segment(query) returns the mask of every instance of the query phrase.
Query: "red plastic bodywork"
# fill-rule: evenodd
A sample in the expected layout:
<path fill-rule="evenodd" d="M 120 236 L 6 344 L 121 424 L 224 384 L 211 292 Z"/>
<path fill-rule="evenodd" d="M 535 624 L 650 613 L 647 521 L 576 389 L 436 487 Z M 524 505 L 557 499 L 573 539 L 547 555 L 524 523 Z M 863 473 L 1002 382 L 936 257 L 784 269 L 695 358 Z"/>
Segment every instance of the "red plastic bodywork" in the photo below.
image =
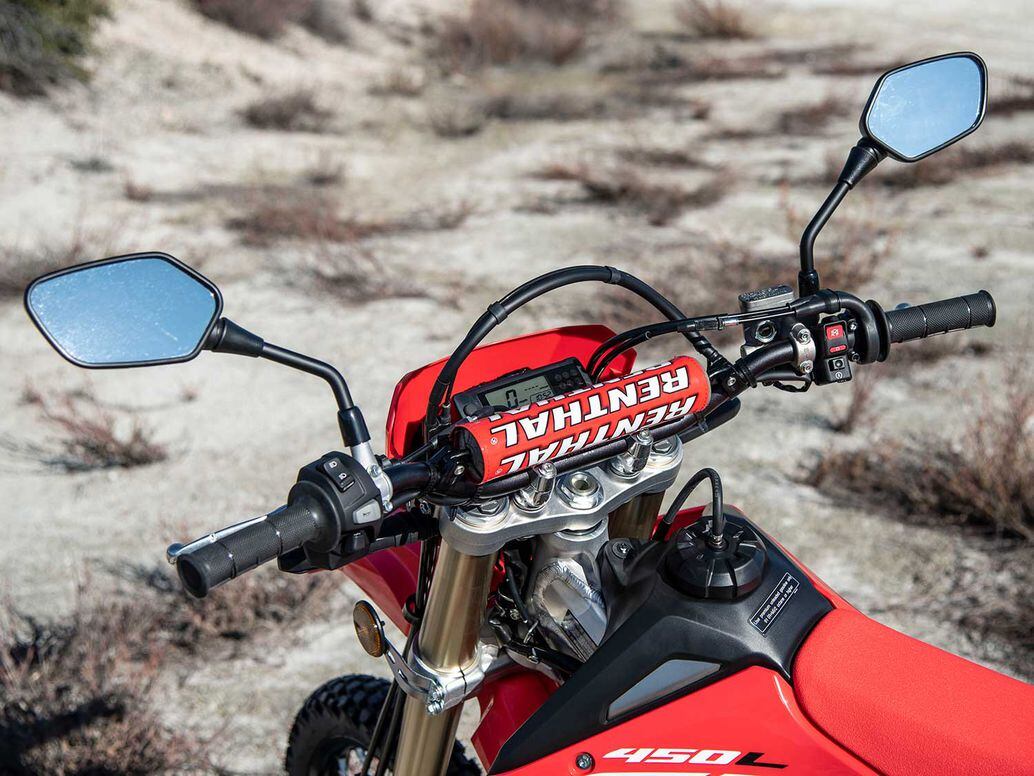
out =
<path fill-rule="evenodd" d="M 928 775 L 943 773 L 1029 773 L 1034 753 L 1034 689 L 917 642 L 866 619 L 799 562 L 800 568 L 834 607 L 805 642 L 794 668 L 794 688 L 772 670 L 750 667 L 517 770 L 505 776 L 614 776 L 627 773 L 642 776 L 754 776 L 778 774 L 864 774 L 877 772 Z M 613 333 L 601 326 L 579 326 L 549 331 L 478 348 L 460 371 L 455 390 L 461 391 L 521 367 L 537 368 L 575 355 L 583 362 Z M 487 771 L 505 742 L 553 693 L 557 686 L 537 672 L 520 669 L 484 683 L 477 694 L 482 717 L 472 741 Z M 415 588 L 419 549 L 414 545 L 377 553 L 342 569 L 401 630 L 409 631 L 401 609 Z M 445 360 L 407 374 L 396 387 L 388 420 L 386 452 L 396 458 L 418 444 L 430 387 Z M 977 699 L 978 714 L 967 716 L 964 727 L 974 740 L 960 743 L 954 732 L 961 699 Z M 1003 750 L 994 699 L 987 686 L 1003 697 L 1011 736 Z M 630 372 L 635 354 L 626 354 L 611 365 L 606 377 Z M 675 528 L 696 521 L 703 508 L 680 511 Z M 592 754 L 595 765 L 590 771 L 580 770 L 574 762 L 581 753 Z M 964 759 L 948 761 L 926 747 L 928 742 Z M 900 712 L 892 714 L 900 688 L 912 681 Z M 922 681 L 914 681 L 913 666 L 923 668 Z M 936 682 L 946 682 L 935 694 L 927 692 Z"/>
<path fill-rule="evenodd" d="M 794 688 L 802 708 L 817 726 L 881 772 L 929 776 L 949 772 L 955 774 L 1034 774 L 1034 687 L 995 672 L 894 631 L 857 612 L 838 609 L 821 619 L 800 649 L 794 665 Z"/>
<path fill-rule="evenodd" d="M 551 776 L 588 774 L 575 765 L 578 754 L 589 753 L 595 762 L 592 776 L 615 774 L 702 776 L 769 774 L 870 774 L 875 773 L 813 727 L 799 707 L 789 684 L 773 671 L 759 667 L 751 667 L 730 676 L 519 769 L 506 772 L 506 776 Z M 757 753 L 762 766 L 739 763 L 751 753 Z"/>

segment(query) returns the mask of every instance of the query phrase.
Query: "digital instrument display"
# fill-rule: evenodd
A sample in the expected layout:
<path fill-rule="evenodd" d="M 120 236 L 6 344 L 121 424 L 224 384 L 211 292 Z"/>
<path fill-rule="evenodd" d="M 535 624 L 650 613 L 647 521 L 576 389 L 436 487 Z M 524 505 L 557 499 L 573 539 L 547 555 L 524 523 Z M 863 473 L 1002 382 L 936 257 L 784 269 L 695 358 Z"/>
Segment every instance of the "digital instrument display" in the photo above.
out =
<path fill-rule="evenodd" d="M 495 406 L 505 406 L 512 409 L 526 405 L 542 399 L 551 398 L 554 394 L 554 390 L 544 374 L 530 379 L 485 393 L 484 397 L 489 404 Z"/>
<path fill-rule="evenodd" d="M 562 361 L 536 368 L 524 368 L 462 392 L 452 398 L 458 417 L 468 417 L 496 409 L 515 409 L 542 400 L 552 398 L 570 391 L 591 386 L 591 381 L 580 362 L 575 358 L 569 358 Z"/>

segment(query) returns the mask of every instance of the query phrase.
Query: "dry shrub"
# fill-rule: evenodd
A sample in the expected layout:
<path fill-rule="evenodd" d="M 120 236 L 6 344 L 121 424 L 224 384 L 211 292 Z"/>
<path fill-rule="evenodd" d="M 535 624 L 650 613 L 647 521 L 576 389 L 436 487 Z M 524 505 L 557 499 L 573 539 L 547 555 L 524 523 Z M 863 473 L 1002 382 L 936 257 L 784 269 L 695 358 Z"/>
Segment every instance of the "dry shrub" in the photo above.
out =
<path fill-rule="evenodd" d="M 893 252 L 901 226 L 875 210 L 875 201 L 869 200 L 869 208 L 857 205 L 853 209 L 837 213 L 820 235 L 816 244 L 816 257 L 820 267 L 822 284 L 827 288 L 854 292 L 870 282 Z M 798 210 L 789 200 L 784 188 L 781 202 L 785 219 L 787 237 L 796 245 L 811 215 Z"/>
<path fill-rule="evenodd" d="M 1017 542 L 1015 546 L 1002 546 L 1003 542 L 991 541 L 988 553 L 960 557 L 954 566 L 949 582 L 949 589 L 943 593 L 936 589 L 924 602 L 922 595 L 914 604 L 916 612 L 933 611 L 945 622 L 952 623 L 967 636 L 973 655 L 978 659 L 1000 660 L 1004 657 L 1008 664 L 1029 681 L 1034 680 L 1034 630 L 1030 627 L 1034 619 L 1034 597 L 1029 592 L 1034 589 L 1034 548 L 1028 543 Z"/>
<path fill-rule="evenodd" d="M 200 601 L 184 595 L 171 572 L 164 567 L 120 569 L 135 585 L 131 596 L 92 594 L 88 582 L 79 586 L 75 609 L 66 620 L 45 624 L 15 611 L 9 604 L 0 609 L 0 762 L 14 774 L 142 774 L 175 772 L 219 772 L 207 753 L 208 743 L 167 729 L 156 712 L 161 699 L 155 696 L 156 680 L 169 662 L 238 650 L 242 642 L 275 629 L 283 630 L 326 614 L 339 583 L 335 575 L 320 574 L 297 577 L 261 570 L 232 581 Z"/>
<path fill-rule="evenodd" d="M 9 0 L 0 4 L 0 89 L 21 96 L 36 96 L 44 94 L 48 87 L 70 78 L 85 78 L 86 72 L 80 64 L 81 58 L 89 52 L 92 36 L 100 19 L 109 15 L 107 0 L 77 0 L 73 2 L 56 2 L 44 0 Z"/>
<path fill-rule="evenodd" d="M 676 56 L 664 68 L 653 68 L 648 72 L 641 74 L 637 79 L 640 84 L 648 86 L 667 84 L 683 85 L 687 83 L 746 79 L 753 80 L 782 78 L 786 73 L 786 68 L 766 55 L 747 55 L 736 57 L 728 57 L 709 55 L 699 55 L 686 60 Z"/>
<path fill-rule="evenodd" d="M 833 119 L 838 118 L 854 108 L 853 104 L 848 101 L 833 95 L 829 95 L 819 101 L 785 110 L 778 115 L 772 127 L 772 134 L 791 135 L 803 136 L 820 134 Z"/>
<path fill-rule="evenodd" d="M 0 248 L 0 298 L 21 295 L 32 280 L 44 274 L 84 261 L 86 257 L 86 240 L 77 228 L 66 242 L 51 244 L 35 251 L 29 251 L 12 248 L 4 249 Z"/>
<path fill-rule="evenodd" d="M 114 164 L 108 159 L 102 156 L 95 154 L 87 156 L 74 158 L 70 160 L 69 164 L 76 171 L 89 174 L 103 174 L 112 172 L 116 169 Z"/>
<path fill-rule="evenodd" d="M 68 619 L 56 624 L 43 624 L 6 606 L 0 614 L 0 759 L 6 772 L 17 776 L 43 773 L 56 775 L 164 773 L 191 768 L 204 771 L 211 768 L 204 743 L 191 736 L 177 734 L 165 727 L 156 713 L 153 689 L 163 653 L 159 642 L 153 638 L 156 615 L 136 602 L 106 602 L 101 606 L 88 605 L 81 587 L 74 612 Z"/>
<path fill-rule="evenodd" d="M 506 121 L 553 121 L 558 122 L 583 120 L 602 117 L 607 114 L 611 104 L 606 96 L 574 92 L 552 91 L 517 91 L 496 89 L 487 91 L 482 99 L 482 109 L 486 118 L 494 118 Z"/>
<path fill-rule="evenodd" d="M 624 0 L 518 0 L 522 5 L 533 8 L 565 18 L 588 23 L 598 20 L 613 22 L 621 19 L 624 12 Z"/>
<path fill-rule="evenodd" d="M 1026 77 L 1014 77 L 1009 79 L 1007 88 L 999 95 L 992 97 L 989 101 L 989 112 L 992 117 L 1009 116 L 1019 112 L 1028 112 L 1034 110 L 1034 78 Z"/>
<path fill-rule="evenodd" d="M 271 40 L 281 35 L 289 24 L 301 21 L 312 9 L 312 0 L 194 0 L 195 7 L 204 15 L 244 33 Z"/>
<path fill-rule="evenodd" d="M 422 93 L 427 84 L 427 80 L 422 70 L 414 68 L 408 68 L 396 67 L 391 70 L 380 80 L 369 87 L 367 91 L 370 95 L 383 96 L 416 97 Z"/>
<path fill-rule="evenodd" d="M 722 0 L 681 0 L 675 9 L 676 19 L 687 32 L 697 37 L 720 39 L 750 39 L 757 36 L 757 32 L 744 11 L 739 5 Z"/>
<path fill-rule="evenodd" d="M 712 104 L 705 100 L 687 96 L 676 87 L 672 88 L 660 87 L 639 82 L 629 88 L 617 90 L 610 101 L 608 114 L 621 118 L 637 116 L 641 109 L 659 108 L 671 109 L 670 119 L 679 122 L 690 120 L 706 120 L 711 116 Z"/>
<path fill-rule="evenodd" d="M 230 219 L 226 225 L 241 233 L 241 239 L 246 245 L 267 246 L 280 239 L 293 239 L 324 242 L 345 241 L 359 239 L 367 235 L 353 230 L 339 215 L 340 205 L 331 195 L 299 192 L 287 197 L 283 191 L 259 189 L 245 196 L 244 212 Z"/>
<path fill-rule="evenodd" d="M 944 185 L 969 172 L 989 171 L 1002 167 L 1034 164 L 1034 143 L 1023 141 L 1009 141 L 998 144 L 975 147 L 955 146 L 916 163 L 896 165 L 891 173 L 879 176 L 878 180 L 884 185 L 893 188 L 908 189 L 930 186 Z"/>
<path fill-rule="evenodd" d="M 473 0 L 466 15 L 454 15 L 444 18 L 436 43 L 438 56 L 448 69 L 457 70 L 493 64 L 511 64 L 517 62 L 546 62 L 557 65 L 567 62 L 582 49 L 586 36 L 585 21 L 563 11 L 563 6 L 580 4 L 564 3 L 557 7 L 552 4 L 509 0 Z"/>
<path fill-rule="evenodd" d="M 660 226 L 668 223 L 687 208 L 708 206 L 724 198 L 731 185 L 731 178 L 720 170 L 703 184 L 691 189 L 675 184 L 648 179 L 633 167 L 626 165 L 600 165 L 584 161 L 576 163 L 553 163 L 542 168 L 535 175 L 544 180 L 577 182 L 590 202 L 626 206 L 646 215 L 651 225 Z"/>
<path fill-rule="evenodd" d="M 873 413 L 872 396 L 878 380 L 878 373 L 864 368 L 856 368 L 851 383 L 850 395 L 847 403 L 843 410 L 828 421 L 829 428 L 838 433 L 851 433 L 871 418 Z"/>
<path fill-rule="evenodd" d="M 812 136 L 821 134 L 832 120 L 840 118 L 852 110 L 852 103 L 831 95 L 816 102 L 797 106 L 782 111 L 766 124 L 738 128 L 726 126 L 718 127 L 709 135 L 709 139 L 721 141 L 751 139 L 784 136 Z M 835 180 L 840 171 L 842 165 L 837 165 L 838 159 L 828 154 L 825 173 Z M 805 182 L 814 182 L 810 178 Z M 824 183 L 828 178 L 821 178 Z"/>
<path fill-rule="evenodd" d="M 234 650 L 239 643 L 275 629 L 279 631 L 300 623 L 317 619 L 328 612 L 340 582 L 333 574 L 292 575 L 280 573 L 270 567 L 241 576 L 212 591 L 204 599 L 196 599 L 183 592 L 177 577 L 165 567 L 137 567 L 119 571 L 134 584 L 134 596 L 150 623 L 149 632 L 151 640 L 175 647 L 181 654 L 210 656 L 213 650 L 227 646 Z"/>
<path fill-rule="evenodd" d="M 445 204 L 438 208 L 417 210 L 399 217 L 378 217 L 342 216 L 340 203 L 328 193 L 294 192 L 289 197 L 280 189 L 254 191 L 246 199 L 244 213 L 229 220 L 228 226 L 240 232 L 245 244 L 267 246 L 280 239 L 291 239 L 319 243 L 349 243 L 372 237 L 411 232 L 447 230 L 460 227 L 473 212 L 473 206 L 465 201 Z"/>
<path fill-rule="evenodd" d="M 343 183 L 346 179 L 346 166 L 342 161 L 335 159 L 329 151 L 324 150 L 320 152 L 316 160 L 301 176 L 304 183 L 311 186 L 319 188 L 334 186 Z"/>
<path fill-rule="evenodd" d="M 322 132 L 334 114 L 319 106 L 313 93 L 306 89 L 297 89 L 280 95 L 261 98 L 251 103 L 243 109 L 242 116 L 249 125 L 256 128 L 284 131 Z"/>
<path fill-rule="evenodd" d="M 709 164 L 701 159 L 691 151 L 679 148 L 668 148 L 637 145 L 622 148 L 618 150 L 617 155 L 622 161 L 635 165 L 671 168 L 711 168 Z"/>
<path fill-rule="evenodd" d="M 999 402 L 988 397 L 957 446 L 945 439 L 922 440 L 827 454 L 811 472 L 811 484 L 830 490 L 845 489 L 877 504 L 894 506 L 911 519 L 919 523 L 964 525 L 996 535 L 1034 541 L 1034 437 L 1030 426 L 1034 413 L 1034 397 L 1025 374 L 1013 374 L 1007 381 L 1010 388 Z"/>
<path fill-rule="evenodd" d="M 352 13 L 357 11 L 347 0 L 309 0 L 309 8 L 299 20 L 308 30 L 327 41 L 333 43 L 343 43 L 348 41 L 350 37 L 350 21 Z"/>
<path fill-rule="evenodd" d="M 850 77 L 856 76 L 875 75 L 900 67 L 909 63 L 904 60 L 899 60 L 887 62 L 860 62 L 840 57 L 814 63 L 811 68 L 812 72 L 817 75 L 841 76 Z"/>
<path fill-rule="evenodd" d="M 138 183 L 132 180 L 126 180 L 123 186 L 123 193 L 127 200 L 134 202 L 145 203 L 151 201 L 155 193 L 152 187 Z"/>
<path fill-rule="evenodd" d="M 420 298 L 428 296 L 426 286 L 412 277 L 389 266 L 374 254 L 360 246 L 340 246 L 322 245 L 312 254 L 303 266 L 309 282 L 317 291 L 349 303 L 363 303 L 376 300 L 406 298 Z"/>
<path fill-rule="evenodd" d="M 131 468 L 163 461 L 168 457 L 168 448 L 152 439 L 152 432 L 128 412 L 122 418 L 101 407 L 88 391 L 82 390 L 66 394 L 53 403 L 48 401 L 36 390 L 32 403 L 38 407 L 43 419 L 57 434 L 52 444 L 39 444 L 35 442 L 16 443 L 5 439 L 2 445 L 12 452 L 38 461 L 47 466 L 70 472 L 77 472 L 116 468 Z"/>
<path fill-rule="evenodd" d="M 300 24 L 316 35 L 332 43 L 345 43 L 350 37 L 350 19 L 353 13 L 362 18 L 362 3 L 351 4 L 345 0 L 193 0 L 196 7 L 204 15 L 244 33 L 268 40 L 274 39 L 282 35 L 290 24 Z"/>

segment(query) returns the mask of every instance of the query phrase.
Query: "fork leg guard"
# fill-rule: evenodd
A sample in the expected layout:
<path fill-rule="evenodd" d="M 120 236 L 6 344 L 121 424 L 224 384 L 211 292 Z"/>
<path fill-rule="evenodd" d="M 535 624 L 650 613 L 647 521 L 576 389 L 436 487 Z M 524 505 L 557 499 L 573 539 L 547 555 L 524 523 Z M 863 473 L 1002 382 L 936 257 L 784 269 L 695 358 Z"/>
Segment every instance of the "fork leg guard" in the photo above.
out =
<path fill-rule="evenodd" d="M 431 668 L 450 674 L 469 667 L 476 658 L 476 645 L 485 614 L 495 556 L 471 556 L 460 553 L 443 542 L 440 546 L 438 558 L 418 639 L 420 659 Z M 429 714 L 421 698 L 408 697 L 405 702 L 396 762 L 397 776 L 444 776 L 453 747 L 462 706 L 455 706 L 436 715 Z"/>

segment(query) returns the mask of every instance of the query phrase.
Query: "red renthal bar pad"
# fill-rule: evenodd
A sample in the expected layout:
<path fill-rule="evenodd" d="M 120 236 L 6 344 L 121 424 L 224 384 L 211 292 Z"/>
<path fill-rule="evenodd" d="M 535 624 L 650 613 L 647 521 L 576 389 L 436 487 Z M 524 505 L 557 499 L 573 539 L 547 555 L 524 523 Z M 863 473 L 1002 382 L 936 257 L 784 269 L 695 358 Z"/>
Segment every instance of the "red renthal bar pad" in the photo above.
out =
<path fill-rule="evenodd" d="M 472 474 L 481 483 L 522 471 L 533 466 L 648 429 L 702 410 L 709 402 L 710 386 L 705 370 L 692 358 L 680 357 L 671 361 L 520 408 L 456 424 L 457 445 L 469 449 L 472 459 Z"/>

